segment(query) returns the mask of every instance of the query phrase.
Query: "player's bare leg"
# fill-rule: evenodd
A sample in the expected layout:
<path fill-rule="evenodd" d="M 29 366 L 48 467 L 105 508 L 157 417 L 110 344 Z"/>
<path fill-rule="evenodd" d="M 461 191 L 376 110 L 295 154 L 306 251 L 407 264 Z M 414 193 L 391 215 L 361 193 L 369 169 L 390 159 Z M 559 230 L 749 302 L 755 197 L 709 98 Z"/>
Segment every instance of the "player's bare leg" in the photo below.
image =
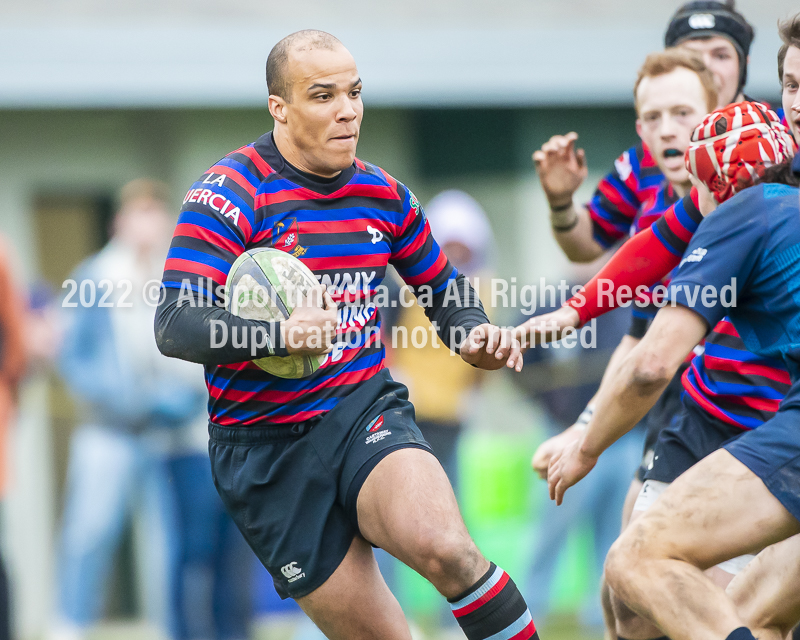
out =
<path fill-rule="evenodd" d="M 402 449 L 389 455 L 376 466 L 363 485 L 358 500 L 358 519 L 361 532 L 369 541 L 382 548 L 409 566 L 431 582 L 441 594 L 448 598 L 453 598 L 466 590 L 488 570 L 490 564 L 482 555 L 472 540 L 461 517 L 451 485 L 437 459 L 428 452 L 421 449 Z"/>
<path fill-rule="evenodd" d="M 468 638 L 493 636 L 525 639 L 537 637 L 524 600 L 512 581 L 501 569 L 492 566 L 477 548 L 465 526 L 449 481 L 437 459 L 427 450 L 409 448 L 395 451 L 384 458 L 369 475 L 360 492 L 357 505 L 359 526 L 365 538 L 388 552 L 415 570 L 432 583 L 441 594 L 450 600 L 458 621 Z M 486 615 L 471 616 L 483 609 Z"/>
<path fill-rule="evenodd" d="M 706 458 L 678 478 L 643 516 L 630 525 L 610 551 L 606 565 L 607 580 L 619 598 L 640 615 L 652 621 L 672 640 L 720 640 L 746 624 L 728 595 L 703 574 L 703 570 L 736 556 L 755 552 L 799 532 L 800 524 L 769 491 L 757 476 L 725 450 L 719 450 Z"/>
<path fill-rule="evenodd" d="M 661 630 L 646 619 L 638 615 L 628 607 L 609 589 L 610 600 L 616 622 L 616 636 L 628 640 L 649 640 L 658 638 L 664 635 Z M 715 566 L 705 571 L 706 576 L 715 584 L 724 590 L 735 576 Z M 631 525 L 647 512 L 632 510 L 629 519 Z"/>
<path fill-rule="evenodd" d="M 381 576 L 370 544 L 357 535 L 341 564 L 326 582 L 310 594 L 297 600 L 298 604 L 330 640 L 411 640 L 411 634 L 399 604 Z"/>
<path fill-rule="evenodd" d="M 732 580 L 727 590 L 728 595 L 732 598 L 740 614 L 760 640 L 782 640 L 790 634 L 793 628 L 800 620 L 800 539 L 800 535 L 796 535 L 783 541 L 765 548 Z"/>
<path fill-rule="evenodd" d="M 617 627 L 613 601 L 612 602 L 613 594 L 605 579 L 605 573 L 601 577 L 600 592 L 603 611 L 605 630 L 605 638 L 608 640 L 616 640 L 619 633 Z M 631 481 L 628 492 L 625 499 L 621 516 L 621 531 L 624 531 L 629 522 L 634 505 L 643 484 L 636 476 Z"/>

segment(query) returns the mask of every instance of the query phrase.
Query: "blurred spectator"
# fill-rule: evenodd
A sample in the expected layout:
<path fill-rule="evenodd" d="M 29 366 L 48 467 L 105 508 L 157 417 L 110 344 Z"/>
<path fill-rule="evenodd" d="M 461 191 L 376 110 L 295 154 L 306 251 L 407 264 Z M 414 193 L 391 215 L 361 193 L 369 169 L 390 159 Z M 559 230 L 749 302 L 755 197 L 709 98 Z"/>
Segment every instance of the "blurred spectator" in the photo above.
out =
<path fill-rule="evenodd" d="M 236 526 L 227 514 L 214 486 L 207 451 L 207 416 L 204 415 L 193 435 L 194 444 L 187 442 L 183 453 L 176 452 L 168 461 L 169 476 L 177 496 L 178 534 L 177 559 L 173 581 L 172 605 L 176 619 L 175 640 L 243 640 L 248 637 L 248 626 L 253 616 L 252 589 L 252 578 L 254 555 Z"/>
<path fill-rule="evenodd" d="M 50 370 L 59 351 L 63 335 L 58 306 L 60 301 L 50 285 L 43 281 L 37 281 L 31 285 L 28 296 L 29 300 L 28 312 L 25 321 L 25 330 L 24 334 L 28 359 L 28 373 L 32 375 L 38 372 L 45 372 Z"/>
<path fill-rule="evenodd" d="M 555 573 L 560 555 L 571 533 L 581 530 L 583 524 L 591 530 L 593 545 L 590 589 L 580 606 L 582 622 L 589 627 L 600 628 L 603 623 L 599 587 L 606 555 L 610 547 L 619 535 L 622 509 L 633 472 L 640 461 L 644 435 L 642 429 L 637 427 L 606 450 L 607 460 L 596 466 L 583 482 L 575 486 L 579 491 L 565 500 L 559 508 L 547 498 L 537 519 L 541 524 L 523 592 L 535 619 L 544 620 L 550 609 Z M 529 349 L 525 357 L 525 365 L 520 376 L 513 376 L 516 383 L 545 410 L 548 420 L 545 425 L 547 438 L 554 436 L 574 423 L 596 391 L 610 357 L 625 333 L 630 321 L 630 310 L 618 309 L 599 318 L 584 329 L 586 346 L 579 339 L 572 349 L 559 344 Z M 573 264 L 577 281 L 584 282 L 592 274 Z M 544 307 L 536 310 L 537 315 L 555 309 Z M 547 484 L 541 483 L 541 488 L 547 494 Z"/>
<path fill-rule="evenodd" d="M 5 242 L 0 241 L 0 299 L 4 302 L 0 307 L 0 501 L 6 494 L 8 479 L 7 465 L 9 461 L 8 443 L 10 426 L 17 408 L 18 388 L 26 367 L 27 353 L 24 328 L 26 311 L 26 304 L 15 283 L 12 272 L 10 251 Z M 0 640 L 8 640 L 11 636 L 10 605 L 10 588 L 4 560 L 0 554 Z"/>
<path fill-rule="evenodd" d="M 415 408 L 417 424 L 437 456 L 456 490 L 458 485 L 457 462 L 457 447 L 463 420 L 469 408 L 469 399 L 479 379 L 479 370 L 465 365 L 430 330 L 430 323 L 419 304 L 402 307 L 396 325 L 405 328 L 408 338 L 408 347 L 394 349 L 392 359 L 392 374 L 407 386 Z M 425 208 L 426 213 L 433 235 L 454 267 L 470 279 L 479 278 L 479 295 L 485 300 L 493 265 L 494 249 L 494 237 L 485 212 L 471 196 L 459 190 L 447 190 L 435 196 Z M 425 331 L 425 344 L 421 347 L 413 346 L 414 329 Z M 405 291 L 404 298 L 413 301 L 413 296 Z"/>
<path fill-rule="evenodd" d="M 198 453 L 205 443 L 205 390 L 201 366 L 162 357 L 153 340 L 153 305 L 147 303 L 148 285 L 159 282 L 172 227 L 165 186 L 156 181 L 136 180 L 123 187 L 110 241 L 99 253 L 83 262 L 74 274 L 77 290 L 63 301 L 68 320 L 59 365 L 64 380 L 80 405 L 82 422 L 71 438 L 59 556 L 59 617 L 52 638 L 84 638 L 87 628 L 102 617 L 114 556 L 127 522 L 135 515 L 143 540 L 135 546 L 145 615 L 162 633 L 181 638 L 243 638 L 248 612 L 230 606 L 238 622 L 218 625 L 213 614 L 222 598 L 215 600 L 214 571 L 220 566 L 221 506 L 212 484 L 207 458 Z M 249 584 L 240 578 L 234 585 L 247 589 Z"/>

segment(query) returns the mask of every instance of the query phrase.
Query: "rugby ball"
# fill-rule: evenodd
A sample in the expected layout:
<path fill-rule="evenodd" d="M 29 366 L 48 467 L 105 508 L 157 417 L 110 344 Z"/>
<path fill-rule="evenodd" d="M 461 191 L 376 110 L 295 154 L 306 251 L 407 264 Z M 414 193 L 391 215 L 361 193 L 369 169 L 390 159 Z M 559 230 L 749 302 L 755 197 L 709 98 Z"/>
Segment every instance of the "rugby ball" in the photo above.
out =
<path fill-rule="evenodd" d="M 226 309 L 240 318 L 277 322 L 286 320 L 298 303 L 318 282 L 311 270 L 295 257 L 280 250 L 269 248 L 250 249 L 239 256 L 230 269 L 226 283 Z M 273 356 L 251 361 L 263 370 L 278 377 L 292 379 L 304 378 L 314 373 L 325 360 L 325 355 L 292 355 L 285 357 Z"/>

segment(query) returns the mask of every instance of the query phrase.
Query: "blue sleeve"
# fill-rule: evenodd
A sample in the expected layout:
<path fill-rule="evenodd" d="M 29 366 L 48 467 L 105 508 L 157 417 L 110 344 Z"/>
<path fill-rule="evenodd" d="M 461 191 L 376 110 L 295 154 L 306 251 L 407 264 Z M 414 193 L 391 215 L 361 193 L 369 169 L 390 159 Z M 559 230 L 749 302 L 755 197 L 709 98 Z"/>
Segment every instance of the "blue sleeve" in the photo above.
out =
<path fill-rule="evenodd" d="M 690 308 L 704 318 L 710 327 L 714 326 L 738 304 L 745 295 L 748 281 L 762 252 L 769 229 L 764 216 L 762 187 L 758 186 L 743 191 L 721 205 L 700 224 L 668 289 L 668 299 L 672 302 Z"/>

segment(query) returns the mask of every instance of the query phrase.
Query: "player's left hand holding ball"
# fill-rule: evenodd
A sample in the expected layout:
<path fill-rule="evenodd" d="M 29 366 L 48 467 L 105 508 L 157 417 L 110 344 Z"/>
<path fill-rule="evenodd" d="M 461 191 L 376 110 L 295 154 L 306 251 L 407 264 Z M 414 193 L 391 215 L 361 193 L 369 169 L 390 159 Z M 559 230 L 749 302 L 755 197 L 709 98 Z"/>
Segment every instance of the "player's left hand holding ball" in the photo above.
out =
<path fill-rule="evenodd" d="M 312 288 L 306 297 L 300 299 L 288 319 L 281 323 L 281 331 L 289 354 L 308 354 L 313 355 L 330 353 L 336 333 L 337 319 L 337 306 L 327 291 L 326 286 L 320 284 Z"/>
<path fill-rule="evenodd" d="M 460 348 L 460 355 L 464 361 L 481 369 L 490 370 L 496 370 L 506 366 L 519 372 L 523 365 L 523 360 L 519 341 L 516 337 L 513 330 L 501 328 L 487 323 L 474 327 Z"/>

